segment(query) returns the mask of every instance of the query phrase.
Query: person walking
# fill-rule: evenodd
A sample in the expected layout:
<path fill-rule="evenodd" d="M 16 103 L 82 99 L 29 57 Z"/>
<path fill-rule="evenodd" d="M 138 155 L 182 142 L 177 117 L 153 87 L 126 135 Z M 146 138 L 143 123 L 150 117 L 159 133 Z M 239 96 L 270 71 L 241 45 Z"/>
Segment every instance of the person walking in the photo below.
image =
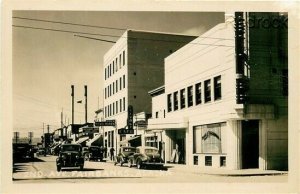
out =
<path fill-rule="evenodd" d="M 110 158 L 112 162 L 114 159 L 114 152 L 115 150 L 112 146 L 110 149 Z"/>

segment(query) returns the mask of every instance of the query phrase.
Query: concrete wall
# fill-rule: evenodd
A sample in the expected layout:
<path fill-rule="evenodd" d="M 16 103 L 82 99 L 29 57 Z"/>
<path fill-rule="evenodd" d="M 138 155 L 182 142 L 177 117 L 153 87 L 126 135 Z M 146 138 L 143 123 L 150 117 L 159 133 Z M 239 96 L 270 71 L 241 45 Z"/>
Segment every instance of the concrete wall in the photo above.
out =
<path fill-rule="evenodd" d="M 128 65 L 128 103 L 134 106 L 134 113 L 141 112 L 151 112 L 151 97 L 148 93 L 148 91 L 152 90 L 164 84 L 164 58 L 177 50 L 197 37 L 177 35 L 157 33 L 153 33 L 137 31 L 128 31 Z"/>
<path fill-rule="evenodd" d="M 234 25 L 230 23 L 228 24 L 220 24 L 207 32 L 195 40 L 190 44 L 184 47 L 172 55 L 166 58 L 165 63 L 165 91 L 166 95 L 171 94 L 184 88 L 191 86 L 194 86 L 193 91 L 195 91 L 195 84 L 201 82 L 202 84 L 202 103 L 198 105 L 195 105 L 195 95 L 193 95 L 194 100 L 194 104 L 193 106 L 175 111 L 167 112 L 166 117 L 179 117 L 183 115 L 193 120 L 195 116 L 198 123 L 208 123 L 212 119 L 223 120 L 231 114 L 235 112 L 235 70 L 234 37 Z M 214 100 L 213 78 L 220 75 L 221 75 L 222 97 L 220 100 Z M 204 103 L 204 81 L 209 79 L 211 80 L 212 99 L 211 102 Z M 187 96 L 186 98 L 186 105 L 187 103 Z"/>
<path fill-rule="evenodd" d="M 156 117 L 156 112 L 158 112 L 158 118 L 164 118 L 165 115 L 167 110 L 167 102 L 166 95 L 164 94 L 159 95 L 154 97 L 152 97 L 152 118 L 155 119 Z"/>
<path fill-rule="evenodd" d="M 287 15 L 281 15 L 278 13 L 252 13 L 249 18 L 256 19 L 257 23 L 249 28 L 249 40 L 250 60 L 251 72 L 249 97 L 250 95 L 250 103 L 254 103 L 259 104 L 264 103 L 273 104 L 275 107 L 275 119 L 266 121 L 266 148 L 267 146 L 266 154 L 267 160 L 266 169 L 287 169 L 288 163 L 288 96 L 283 95 L 283 84 L 284 78 L 281 72 L 288 69 L 288 28 L 283 25 L 280 26 L 274 25 L 267 26 L 262 23 L 258 23 L 258 19 L 269 21 L 271 23 L 276 20 L 283 21 Z"/>

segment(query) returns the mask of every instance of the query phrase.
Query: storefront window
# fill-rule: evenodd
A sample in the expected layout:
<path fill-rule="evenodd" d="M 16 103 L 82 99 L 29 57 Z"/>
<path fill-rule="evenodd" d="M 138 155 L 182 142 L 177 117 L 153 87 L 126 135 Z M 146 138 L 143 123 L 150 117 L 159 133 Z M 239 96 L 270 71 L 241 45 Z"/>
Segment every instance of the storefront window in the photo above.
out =
<path fill-rule="evenodd" d="M 225 123 L 219 123 L 215 124 L 203 125 L 195 127 L 193 133 L 194 153 L 222 153 L 221 136 L 221 129 L 225 127 Z"/>

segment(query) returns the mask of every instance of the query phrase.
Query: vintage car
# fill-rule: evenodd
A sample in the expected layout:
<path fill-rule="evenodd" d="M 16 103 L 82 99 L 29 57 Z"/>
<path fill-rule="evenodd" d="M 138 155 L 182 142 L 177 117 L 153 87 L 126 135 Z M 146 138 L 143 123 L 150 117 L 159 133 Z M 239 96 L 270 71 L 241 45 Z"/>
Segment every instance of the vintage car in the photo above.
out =
<path fill-rule="evenodd" d="M 57 171 L 59 171 L 63 168 L 70 167 L 79 167 L 81 171 L 82 170 L 84 166 L 84 159 L 82 153 L 82 148 L 80 144 L 65 144 L 61 145 L 59 154 L 57 159 L 56 160 Z"/>
<path fill-rule="evenodd" d="M 132 147 L 121 147 L 119 150 L 118 155 L 117 153 L 116 159 L 114 165 L 118 164 L 118 163 L 122 166 L 123 164 L 128 162 L 128 157 L 132 155 L 136 152 L 136 148 Z"/>
<path fill-rule="evenodd" d="M 138 169 L 144 168 L 148 166 L 154 166 L 158 168 L 163 168 L 164 163 L 159 153 L 159 151 L 158 149 L 154 147 L 149 147 L 147 146 L 143 147 L 141 146 L 136 148 L 136 152 L 132 155 L 128 157 L 128 167 L 133 167 L 131 166 L 136 165 Z"/>
<path fill-rule="evenodd" d="M 88 153 L 89 157 L 89 160 L 100 161 L 104 160 L 103 159 L 103 151 L 100 147 L 96 146 L 90 146 L 88 150 L 89 154 Z"/>
<path fill-rule="evenodd" d="M 39 147 L 36 153 L 37 158 L 38 157 L 42 155 L 42 156 L 46 156 L 46 151 L 44 147 L 40 147 L 40 149 Z"/>
<path fill-rule="evenodd" d="M 89 148 L 87 147 L 82 147 L 82 154 L 85 160 L 88 160 L 89 158 Z"/>

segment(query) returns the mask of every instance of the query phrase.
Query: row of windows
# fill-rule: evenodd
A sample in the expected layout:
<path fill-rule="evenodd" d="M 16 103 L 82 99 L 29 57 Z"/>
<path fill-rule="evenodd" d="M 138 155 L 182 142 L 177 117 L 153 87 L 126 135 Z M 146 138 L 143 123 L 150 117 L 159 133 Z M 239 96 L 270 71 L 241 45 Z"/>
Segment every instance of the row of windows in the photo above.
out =
<path fill-rule="evenodd" d="M 106 106 L 105 107 L 104 113 L 105 117 L 106 118 L 114 115 L 119 113 L 120 112 L 125 111 L 125 98 L 124 96 L 122 100 L 122 97 L 118 102 L 118 100 L 114 102 L 113 103 Z"/>
<path fill-rule="evenodd" d="M 204 86 L 204 103 L 210 102 L 212 98 L 211 95 L 211 79 L 209 79 L 202 82 L 200 82 L 194 85 L 196 86 L 190 86 L 186 88 L 181 89 L 180 91 L 176 91 L 173 93 L 167 95 L 168 111 L 169 112 L 178 110 L 179 108 L 182 109 L 193 106 L 194 104 L 197 105 L 201 104 L 203 100 L 202 97 L 202 83 Z M 221 89 L 221 76 L 218 76 L 213 78 L 214 90 L 214 100 L 218 100 L 222 98 Z M 195 94 L 195 98 L 194 100 L 194 96 Z"/>
<path fill-rule="evenodd" d="M 116 57 L 105 69 L 105 80 L 112 76 L 114 73 L 118 71 L 118 69 L 121 69 L 125 64 L 125 51 L 124 51 L 118 55 L 120 56 L 118 57 Z"/>
<path fill-rule="evenodd" d="M 125 89 L 125 82 L 126 84 L 125 75 L 123 75 L 123 78 L 121 77 L 111 84 L 109 86 L 105 87 L 105 92 L 104 90 L 105 95 L 105 99 L 113 95 L 119 91 L 121 91 L 124 87 Z"/>

